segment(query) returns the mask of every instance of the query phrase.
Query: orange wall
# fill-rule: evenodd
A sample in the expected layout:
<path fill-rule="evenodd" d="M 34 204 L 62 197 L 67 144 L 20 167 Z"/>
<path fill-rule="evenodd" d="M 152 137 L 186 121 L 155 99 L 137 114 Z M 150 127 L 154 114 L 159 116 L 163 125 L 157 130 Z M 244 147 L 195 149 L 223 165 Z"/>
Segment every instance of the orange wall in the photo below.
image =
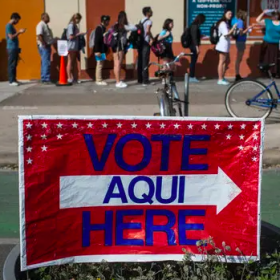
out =
<path fill-rule="evenodd" d="M 13 12 L 18 12 L 21 16 L 22 19 L 16 27 L 16 29 L 27 28 L 26 34 L 20 35 L 20 46 L 22 50 L 21 57 L 22 59 L 19 63 L 18 68 L 17 79 L 36 79 L 40 78 L 40 59 L 37 48 L 36 41 L 36 34 L 35 30 L 36 26 L 40 20 L 41 13 L 45 12 L 44 11 L 44 0 L 6 0 L 8 1 L 1 0 L 0 19 L 0 80 L 4 81 L 7 80 L 7 57 L 6 50 L 5 27 L 9 20 L 10 16 Z"/>

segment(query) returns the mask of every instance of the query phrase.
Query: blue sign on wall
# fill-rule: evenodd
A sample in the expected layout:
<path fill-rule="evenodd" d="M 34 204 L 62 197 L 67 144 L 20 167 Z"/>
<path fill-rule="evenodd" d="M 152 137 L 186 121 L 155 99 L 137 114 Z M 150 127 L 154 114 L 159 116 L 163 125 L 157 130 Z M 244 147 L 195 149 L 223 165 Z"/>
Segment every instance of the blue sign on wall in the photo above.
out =
<path fill-rule="evenodd" d="M 202 13 L 206 16 L 206 20 L 205 22 L 201 27 L 201 33 L 206 36 L 210 36 L 210 30 L 211 26 L 221 18 L 223 14 L 225 9 L 230 9 L 234 13 L 235 13 L 236 7 L 236 0 L 187 0 L 187 21 L 189 27 L 198 14 Z"/>

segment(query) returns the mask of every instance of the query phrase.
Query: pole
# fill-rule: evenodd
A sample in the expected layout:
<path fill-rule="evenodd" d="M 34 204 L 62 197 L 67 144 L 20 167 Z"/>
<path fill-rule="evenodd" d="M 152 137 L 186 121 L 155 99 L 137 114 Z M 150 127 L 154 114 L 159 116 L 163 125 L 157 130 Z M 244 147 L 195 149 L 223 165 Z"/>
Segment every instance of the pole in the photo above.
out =
<path fill-rule="evenodd" d="M 188 116 L 189 114 L 189 75 L 190 74 L 186 73 L 184 79 L 185 90 L 184 93 L 184 116 Z"/>

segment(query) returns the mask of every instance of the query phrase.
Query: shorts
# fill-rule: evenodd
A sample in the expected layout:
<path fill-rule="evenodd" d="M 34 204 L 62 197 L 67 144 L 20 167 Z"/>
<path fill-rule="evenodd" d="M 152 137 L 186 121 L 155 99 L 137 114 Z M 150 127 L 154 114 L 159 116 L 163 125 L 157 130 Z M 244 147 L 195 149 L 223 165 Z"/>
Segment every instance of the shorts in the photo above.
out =
<path fill-rule="evenodd" d="M 246 48 L 246 42 L 244 41 L 236 41 L 236 46 L 238 51 L 243 52 Z"/>

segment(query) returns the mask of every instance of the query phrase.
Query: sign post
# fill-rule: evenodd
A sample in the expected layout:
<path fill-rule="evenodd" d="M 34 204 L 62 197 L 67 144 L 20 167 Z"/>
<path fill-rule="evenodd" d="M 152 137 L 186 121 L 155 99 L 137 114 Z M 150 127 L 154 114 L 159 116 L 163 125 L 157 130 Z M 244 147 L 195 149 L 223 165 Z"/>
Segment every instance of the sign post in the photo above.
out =
<path fill-rule="evenodd" d="M 204 24 L 200 27 L 201 31 L 201 33 L 205 36 L 209 36 L 210 34 L 210 30 L 211 26 L 215 23 L 221 18 L 223 14 L 225 9 L 230 9 L 234 13 L 236 12 L 236 8 L 237 0 L 219 0 L 215 1 L 211 0 L 206 0 L 202 1 L 196 0 L 187 0 L 187 24 L 189 27 L 198 14 L 203 14 L 206 16 L 206 20 Z"/>
<path fill-rule="evenodd" d="M 260 199 L 261 171 L 264 125 L 262 120 L 218 118 L 163 118 L 68 116 L 19 116 L 19 168 L 21 265 L 22 271 L 43 266 L 77 262 L 143 262 L 171 260 L 179 261 L 183 259 L 183 248 L 192 254 L 195 261 L 201 261 L 205 256 L 200 253 L 196 245 L 198 241 L 212 237 L 219 248 L 224 241 L 233 248 L 239 247 L 245 256 L 240 258 L 235 250 L 226 252 L 226 261 L 237 262 L 248 260 L 258 260 L 260 256 Z M 212 248 L 207 246 L 208 254 L 213 254 Z"/>

